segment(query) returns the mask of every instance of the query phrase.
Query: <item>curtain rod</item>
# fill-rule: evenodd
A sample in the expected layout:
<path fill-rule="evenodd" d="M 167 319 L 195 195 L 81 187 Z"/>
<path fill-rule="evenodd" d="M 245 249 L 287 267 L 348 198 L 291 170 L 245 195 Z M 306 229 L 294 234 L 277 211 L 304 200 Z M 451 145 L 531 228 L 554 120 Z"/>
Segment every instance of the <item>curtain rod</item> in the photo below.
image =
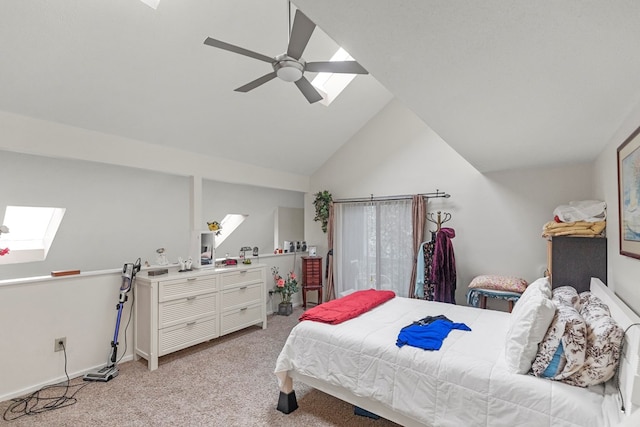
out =
<path fill-rule="evenodd" d="M 384 196 L 380 196 L 374 197 L 372 193 L 369 198 L 353 198 L 341 199 L 333 200 L 334 203 L 359 203 L 378 201 L 388 201 L 401 200 L 412 199 L 413 195 L 406 195 Z M 427 199 L 432 198 L 447 198 L 451 197 L 449 193 L 444 192 L 440 192 L 438 189 L 434 192 L 425 193 L 417 194 Z"/>

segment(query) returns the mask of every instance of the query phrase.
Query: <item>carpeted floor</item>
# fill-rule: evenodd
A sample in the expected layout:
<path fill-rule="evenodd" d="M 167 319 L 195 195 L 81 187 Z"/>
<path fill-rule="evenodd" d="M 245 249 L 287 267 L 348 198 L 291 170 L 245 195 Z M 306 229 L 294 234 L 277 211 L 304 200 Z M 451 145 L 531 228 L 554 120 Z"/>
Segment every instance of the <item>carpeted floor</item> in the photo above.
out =
<path fill-rule="evenodd" d="M 119 364 L 120 375 L 108 383 L 83 382 L 81 378 L 73 379 L 71 383 L 83 386 L 76 394 L 77 403 L 66 407 L 8 421 L 0 419 L 0 424 L 10 426 L 264 426 L 367 426 L 388 427 L 397 425 L 384 419 L 375 420 L 353 414 L 353 406 L 300 383 L 295 384 L 299 407 L 295 412 L 285 415 L 276 410 L 278 395 L 277 379 L 273 373 L 276 359 L 291 328 L 296 324 L 302 310 L 298 307 L 291 316 L 269 316 L 267 330 L 254 327 L 160 358 L 159 369 L 149 372 L 145 360 Z M 19 414 L 4 413 L 12 402 L 0 402 L 0 411 L 10 420 Z M 55 396 L 61 396 L 65 390 L 53 389 Z"/>

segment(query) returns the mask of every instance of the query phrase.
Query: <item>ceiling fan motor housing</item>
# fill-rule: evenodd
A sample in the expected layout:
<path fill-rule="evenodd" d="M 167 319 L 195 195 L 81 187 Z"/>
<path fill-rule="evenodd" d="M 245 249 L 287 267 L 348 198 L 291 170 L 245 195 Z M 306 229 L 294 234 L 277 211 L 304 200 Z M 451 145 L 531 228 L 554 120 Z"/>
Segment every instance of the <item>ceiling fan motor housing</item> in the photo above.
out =
<path fill-rule="evenodd" d="M 294 82 L 302 78 L 304 71 L 304 61 L 295 59 L 290 57 L 285 54 L 282 54 L 275 58 L 277 60 L 273 65 L 274 70 L 279 78 L 287 82 Z"/>

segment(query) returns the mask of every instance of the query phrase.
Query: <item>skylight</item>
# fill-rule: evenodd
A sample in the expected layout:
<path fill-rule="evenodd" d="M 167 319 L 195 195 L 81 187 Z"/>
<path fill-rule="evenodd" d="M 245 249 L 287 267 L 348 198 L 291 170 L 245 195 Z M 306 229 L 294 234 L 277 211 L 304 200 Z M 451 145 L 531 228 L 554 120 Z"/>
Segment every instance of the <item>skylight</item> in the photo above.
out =
<path fill-rule="evenodd" d="M 330 105 L 349 84 L 356 76 L 356 74 L 332 73 L 318 73 L 311 83 L 323 95 L 323 99 L 319 102 L 326 106 Z M 354 60 L 341 46 L 329 61 L 343 61 Z"/>
<path fill-rule="evenodd" d="M 221 228 L 220 233 L 216 235 L 215 240 L 215 249 L 229 236 L 233 233 L 237 227 L 241 225 L 248 216 L 248 214 L 227 214 L 220 223 Z"/>
<path fill-rule="evenodd" d="M 0 258 L 0 264 L 9 264 L 39 261 L 43 261 L 46 257 L 54 239 L 65 212 L 65 208 L 45 207 L 7 206 L 2 224 L 6 225 L 11 232 L 0 234 L 0 248 L 9 247 L 9 253 Z"/>
<path fill-rule="evenodd" d="M 160 1 L 161 0 L 140 0 L 144 3 L 150 7 L 156 10 Z"/>

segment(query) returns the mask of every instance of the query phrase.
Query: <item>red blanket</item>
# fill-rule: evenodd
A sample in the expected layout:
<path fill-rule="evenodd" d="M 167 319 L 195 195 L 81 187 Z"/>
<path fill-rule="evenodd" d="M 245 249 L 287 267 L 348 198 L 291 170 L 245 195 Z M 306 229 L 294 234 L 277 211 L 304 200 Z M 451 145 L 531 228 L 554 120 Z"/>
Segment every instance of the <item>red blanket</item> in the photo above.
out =
<path fill-rule="evenodd" d="M 357 291 L 343 297 L 323 303 L 304 312 L 299 319 L 300 321 L 305 320 L 310 320 L 332 324 L 337 324 L 356 317 L 389 300 L 395 297 L 394 291 L 369 289 Z"/>

